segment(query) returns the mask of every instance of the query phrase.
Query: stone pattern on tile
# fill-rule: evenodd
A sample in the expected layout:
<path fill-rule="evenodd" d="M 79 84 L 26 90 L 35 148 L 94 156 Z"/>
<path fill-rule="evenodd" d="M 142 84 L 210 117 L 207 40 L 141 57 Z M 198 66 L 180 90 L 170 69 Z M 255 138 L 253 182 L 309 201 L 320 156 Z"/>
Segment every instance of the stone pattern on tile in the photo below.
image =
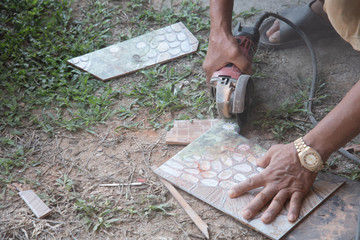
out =
<path fill-rule="evenodd" d="M 198 41 L 183 23 L 179 22 L 174 24 L 154 31 L 129 40 L 115 44 L 105 48 L 68 60 L 68 63 L 90 73 L 99 79 L 104 81 L 130 73 L 151 66 L 161 63 L 183 56 L 190 54 L 196 51 L 198 47 Z"/>
<path fill-rule="evenodd" d="M 217 123 L 221 120 L 215 119 L 207 119 L 205 120 L 176 120 L 175 119 L 173 128 L 172 128 L 167 132 L 166 137 L 166 144 L 179 145 L 188 145 L 207 131 Z"/>
<path fill-rule="evenodd" d="M 285 207 L 277 218 L 270 224 L 263 224 L 260 219 L 261 213 L 253 219 L 249 221 L 245 219 L 241 216 L 241 211 L 255 196 L 262 188 L 255 189 L 237 198 L 229 198 L 227 193 L 230 188 L 236 184 L 256 174 L 260 173 L 263 169 L 256 166 L 255 162 L 257 158 L 263 155 L 266 151 L 258 145 L 241 136 L 234 130 L 238 127 L 235 123 L 221 121 L 165 163 L 155 170 L 157 174 L 189 193 L 222 211 L 232 216 L 247 225 L 273 239 L 278 239 L 282 237 L 343 183 L 336 182 L 328 182 L 316 180 L 310 193 L 304 201 L 299 220 L 295 223 L 288 222 L 287 217 L 288 207 Z"/>

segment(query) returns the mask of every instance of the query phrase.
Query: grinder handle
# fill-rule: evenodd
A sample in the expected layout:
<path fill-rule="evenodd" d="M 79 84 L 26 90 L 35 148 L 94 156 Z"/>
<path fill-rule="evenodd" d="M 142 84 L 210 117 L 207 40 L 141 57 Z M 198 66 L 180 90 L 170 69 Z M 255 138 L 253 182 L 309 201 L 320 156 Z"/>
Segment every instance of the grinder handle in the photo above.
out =
<path fill-rule="evenodd" d="M 258 29 L 253 27 L 242 27 L 240 22 L 239 22 L 234 33 L 234 37 L 237 39 L 240 50 L 243 55 L 251 62 L 257 49 L 257 47 L 259 40 L 260 35 Z M 240 69 L 233 64 L 229 62 L 226 66 L 215 72 L 214 72 L 213 76 L 226 77 L 235 78 L 233 79 L 238 79 L 241 74 L 243 74 Z"/>

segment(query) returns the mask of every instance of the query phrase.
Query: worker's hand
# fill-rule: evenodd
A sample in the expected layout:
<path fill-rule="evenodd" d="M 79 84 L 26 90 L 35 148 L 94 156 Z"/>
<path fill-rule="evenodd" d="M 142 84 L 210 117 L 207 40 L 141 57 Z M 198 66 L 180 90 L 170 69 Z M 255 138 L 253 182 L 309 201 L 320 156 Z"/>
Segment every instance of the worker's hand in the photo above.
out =
<path fill-rule="evenodd" d="M 233 63 L 235 65 L 244 73 L 251 74 L 251 64 L 248 60 L 240 51 L 237 41 L 230 32 L 226 32 L 223 28 L 219 27 L 212 28 L 210 33 L 208 50 L 203 64 L 203 68 L 206 74 L 206 80 L 208 84 L 214 72 L 220 69 L 229 63 Z"/>
<path fill-rule="evenodd" d="M 243 210 L 242 214 L 244 218 L 249 220 L 255 216 L 267 203 L 271 202 L 269 206 L 260 218 L 265 223 L 271 223 L 281 211 L 285 205 L 286 201 L 290 199 L 290 204 L 287 218 L 291 223 L 298 219 L 301 207 L 302 201 L 309 191 L 317 175 L 317 173 L 309 171 L 302 166 L 297 156 L 295 147 L 293 143 L 285 145 L 273 145 L 266 154 L 256 162 L 258 166 L 265 168 L 263 172 L 254 176 L 235 186 L 229 191 L 229 196 L 233 198 L 241 195 L 253 189 L 260 187 L 265 187 Z"/>

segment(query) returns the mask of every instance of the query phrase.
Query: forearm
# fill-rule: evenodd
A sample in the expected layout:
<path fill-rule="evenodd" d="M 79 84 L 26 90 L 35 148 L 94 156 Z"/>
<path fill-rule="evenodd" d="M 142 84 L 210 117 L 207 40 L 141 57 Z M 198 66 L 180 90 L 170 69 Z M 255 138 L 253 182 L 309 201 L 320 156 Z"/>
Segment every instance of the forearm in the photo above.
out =
<path fill-rule="evenodd" d="M 331 153 L 343 146 L 353 138 L 360 132 L 360 81 L 358 81 L 352 89 L 347 94 L 341 102 L 313 129 L 308 134 L 304 136 L 304 142 L 318 151 L 325 160 L 329 157 Z"/>
<path fill-rule="evenodd" d="M 208 50 L 203 65 L 206 75 L 206 80 L 209 85 L 212 74 L 213 76 L 214 71 L 218 70 L 227 64 L 231 63 L 235 65 L 244 73 L 251 73 L 251 64 L 245 55 L 242 54 L 237 41 L 232 34 L 231 28 L 233 5 L 233 0 L 210 0 L 210 12 L 211 28 L 210 33 Z"/>
<path fill-rule="evenodd" d="M 211 30 L 216 30 L 214 29 L 220 28 L 226 31 L 232 32 L 231 31 L 231 25 L 232 17 L 233 5 L 234 1 L 232 0 L 211 0 L 210 3 L 210 16 Z"/>

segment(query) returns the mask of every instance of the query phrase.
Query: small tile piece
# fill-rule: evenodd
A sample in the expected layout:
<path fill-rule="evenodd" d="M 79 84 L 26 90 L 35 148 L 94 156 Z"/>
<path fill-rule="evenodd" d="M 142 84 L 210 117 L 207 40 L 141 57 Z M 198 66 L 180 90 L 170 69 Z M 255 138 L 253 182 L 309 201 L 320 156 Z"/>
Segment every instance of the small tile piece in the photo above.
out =
<path fill-rule="evenodd" d="M 175 145 L 187 145 L 199 137 L 221 120 L 215 119 L 210 119 L 208 120 L 175 120 L 174 123 L 174 127 L 167 133 L 166 138 L 166 144 Z"/>
<path fill-rule="evenodd" d="M 51 210 L 40 198 L 33 190 L 26 190 L 24 191 L 20 191 L 19 194 L 36 216 L 38 218 L 43 218 L 45 217 L 51 213 Z"/>
<path fill-rule="evenodd" d="M 197 50 L 199 42 L 185 26 L 183 23 L 179 22 L 174 24 L 123 42 L 118 43 L 82 56 L 73 58 L 67 61 L 67 62 L 76 67 L 88 72 L 97 78 L 104 81 L 131 73 L 144 68 L 148 67 L 190 54 Z"/>

